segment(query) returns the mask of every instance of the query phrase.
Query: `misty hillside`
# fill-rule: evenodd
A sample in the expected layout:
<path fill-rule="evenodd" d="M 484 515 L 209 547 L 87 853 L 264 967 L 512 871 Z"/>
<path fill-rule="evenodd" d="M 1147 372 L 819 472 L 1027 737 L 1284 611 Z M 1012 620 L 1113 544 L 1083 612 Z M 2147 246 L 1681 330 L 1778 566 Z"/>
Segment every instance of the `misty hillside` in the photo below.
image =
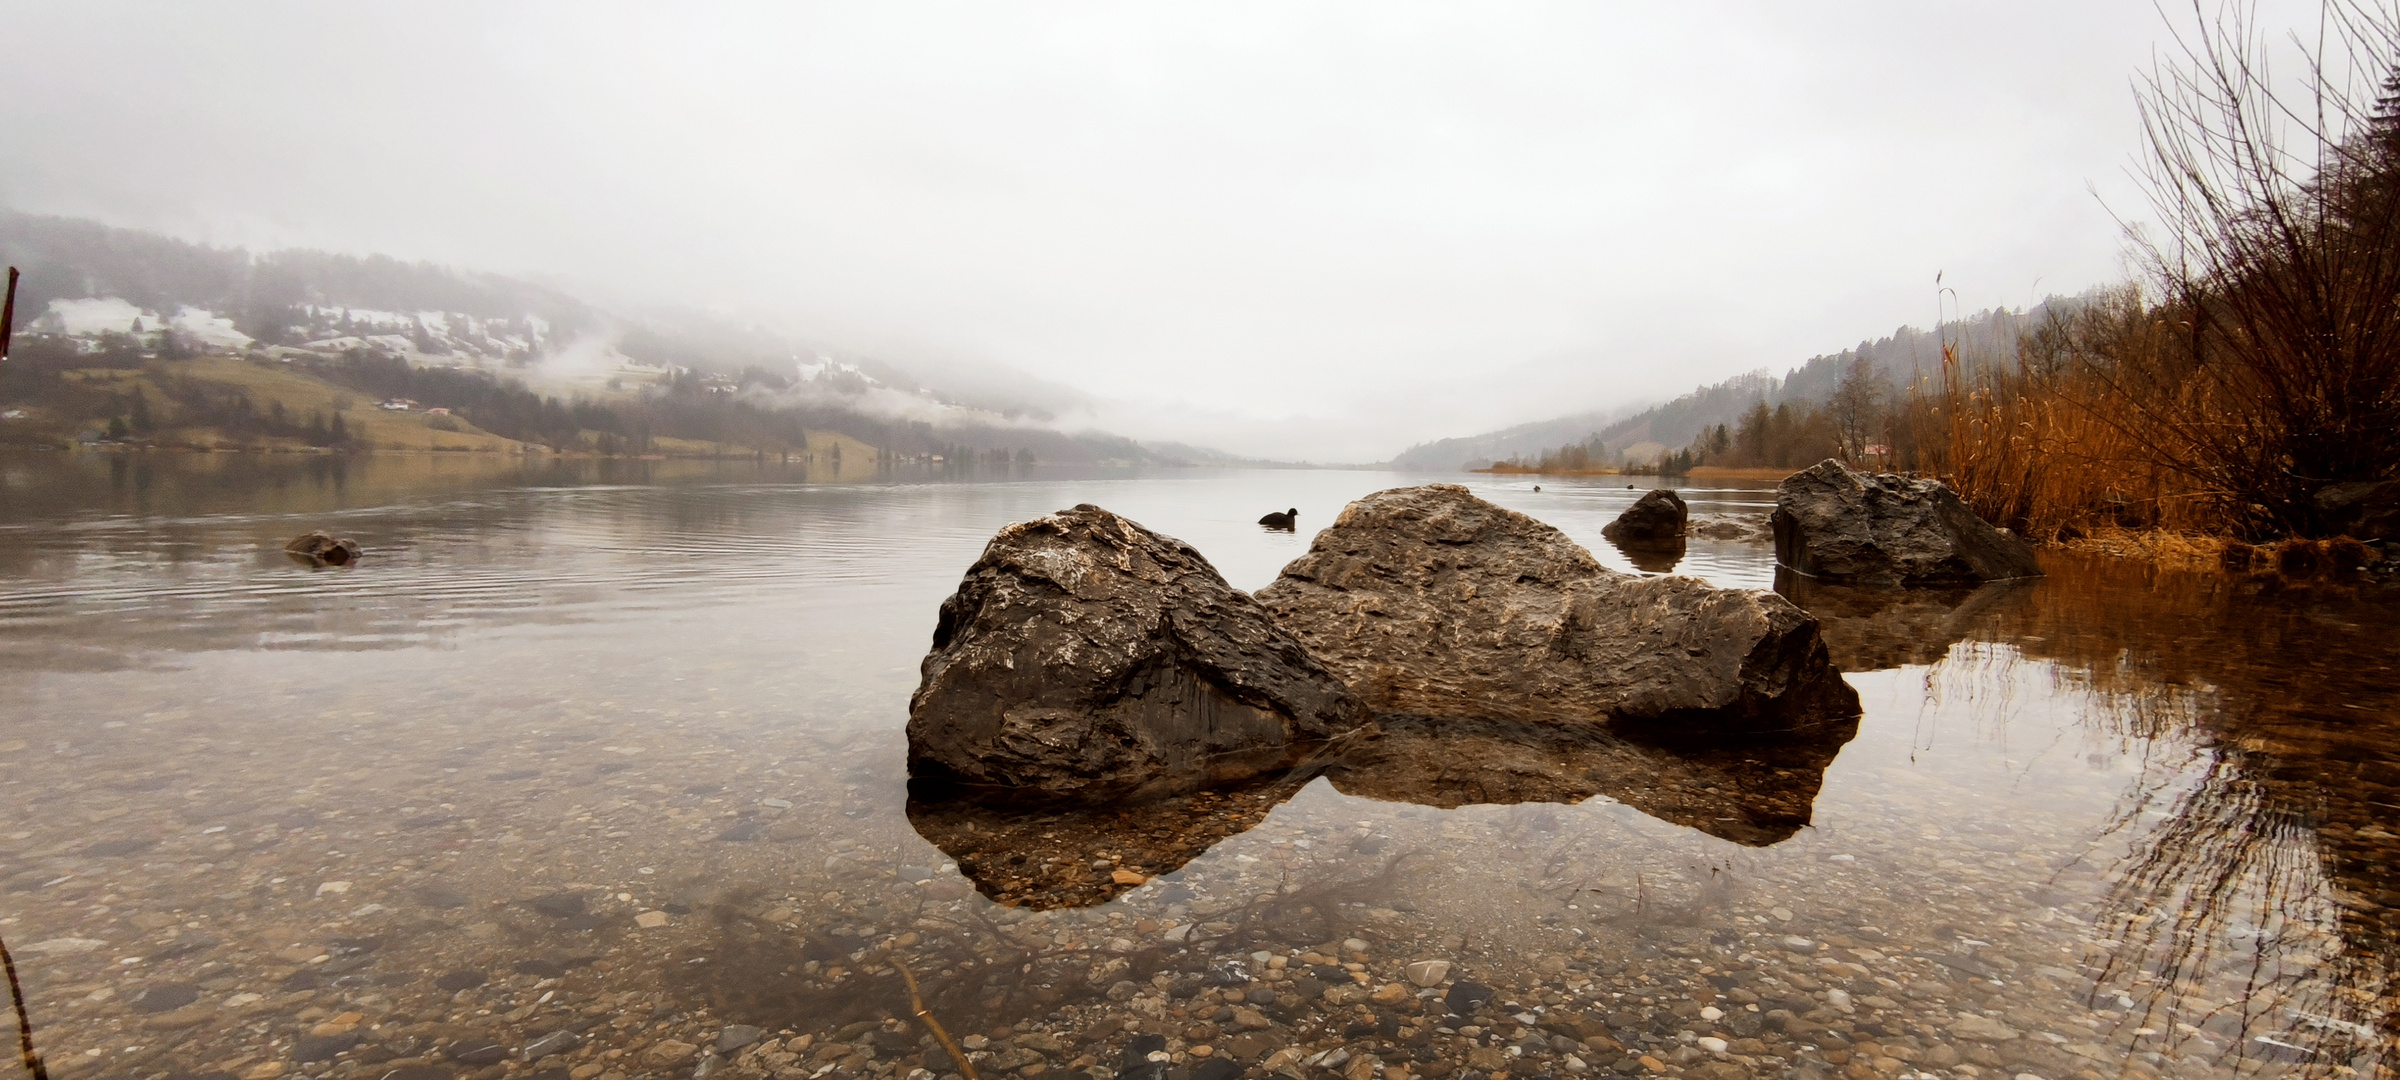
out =
<path fill-rule="evenodd" d="M 407 381 L 459 393 L 477 379 L 566 403 L 611 401 L 678 390 L 738 399 L 748 414 L 786 416 L 761 431 L 833 431 L 898 455 L 979 453 L 1055 463 L 1232 464 L 1236 456 L 1184 445 L 1151 446 L 1105 433 L 1057 430 L 1058 410 L 1083 403 L 1079 393 L 1016 372 L 958 364 L 938 365 L 952 385 L 927 386 L 901 367 L 872 357 L 838 356 L 767 329 L 690 311 L 661 310 L 628 316 L 537 283 L 390 258 L 295 250 L 262 253 L 206 246 L 96 222 L 0 211 L 0 261 L 23 271 L 17 305 L 19 332 L 80 341 L 87 353 L 116 348 L 103 339 L 121 333 L 155 359 L 165 331 L 183 348 L 292 362 L 317 373 L 361 370 L 360 361 L 380 358 L 426 374 Z"/>
<path fill-rule="evenodd" d="M 1894 387 L 1908 387 L 1922 379 L 1939 378 L 1942 340 L 1953 342 L 1970 365 L 1993 358 L 2014 358 L 2019 336 L 2080 299 L 2052 297 L 2026 310 L 1992 309 L 1946 324 L 1938 332 L 1905 326 L 1880 339 L 1865 341 L 1836 353 L 1816 355 L 1778 377 L 1763 369 L 1705 386 L 1670 401 L 1628 414 L 1627 410 L 1584 412 L 1472 436 L 1450 438 L 1414 445 L 1393 459 L 1394 467 L 1433 470 L 1473 468 L 1596 437 L 1606 444 L 1611 460 L 1630 451 L 1637 460 L 1689 444 L 1705 427 L 1736 424 L 1743 412 L 1758 403 L 1823 402 L 1830 398 L 1843 372 L 1862 356 Z"/>

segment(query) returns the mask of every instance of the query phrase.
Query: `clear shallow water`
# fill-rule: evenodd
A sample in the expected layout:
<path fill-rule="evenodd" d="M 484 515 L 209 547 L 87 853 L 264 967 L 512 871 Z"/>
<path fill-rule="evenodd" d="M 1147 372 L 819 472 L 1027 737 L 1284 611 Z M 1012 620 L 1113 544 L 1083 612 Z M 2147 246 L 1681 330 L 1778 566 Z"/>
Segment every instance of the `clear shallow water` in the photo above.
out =
<path fill-rule="evenodd" d="M 1415 1075 L 1676 1072 L 1698 1075 L 2200 1075 L 2380 1068 L 2398 793 L 2390 600 L 2058 560 L 2041 584 L 1950 595 L 1783 587 L 1814 612 L 1868 709 L 1856 738 L 1797 777 L 1762 780 L 1691 754 L 1585 760 L 1582 788 L 1521 762 L 1468 754 L 1451 778 L 1327 777 L 1249 804 L 1148 806 L 1117 821 L 982 821 L 1032 867 L 1094 859 L 1156 877 L 1106 905 L 1039 912 L 992 905 L 907 815 L 901 724 L 937 606 L 998 525 L 1090 501 L 1195 544 L 1237 587 L 1261 587 L 1352 497 L 1403 483 L 1450 480 L 1558 526 L 1614 567 L 1631 568 L 1598 530 L 1640 492 L 1599 485 L 1324 471 L 1018 477 L 835 485 L 774 467 L 550 465 L 392 458 L 349 462 L 47 456 L 0 463 L 0 933 L 18 950 L 46 1051 L 68 1076 L 501 1076 L 894 1075 L 955 1069 L 914 1023 L 891 960 L 912 966 L 938 1018 L 979 1041 L 983 1076 L 1117 1069 L 1136 1034 L 1161 1035 L 1176 1070 L 1231 1059 L 1252 1073 Z M 1694 541 L 1676 570 L 1743 588 L 1775 583 L 1764 546 Z M 279 542 L 315 526 L 358 538 L 369 558 L 351 571 L 294 567 Z M 1781 840 L 1718 823 L 1797 791 L 1809 825 Z M 1769 490 L 1684 491 L 1698 512 L 1764 513 Z M 1448 1018 L 1460 980 L 1492 988 L 1491 1002 Z M 1298 534 L 1260 531 L 1258 514 L 1297 505 Z M 729 1024 L 764 1030 L 708 1062 Z M 1417 960 L 1451 964 L 1429 988 L 1407 978 Z M 1460 798 L 1461 786 L 1529 800 L 1502 806 Z"/>

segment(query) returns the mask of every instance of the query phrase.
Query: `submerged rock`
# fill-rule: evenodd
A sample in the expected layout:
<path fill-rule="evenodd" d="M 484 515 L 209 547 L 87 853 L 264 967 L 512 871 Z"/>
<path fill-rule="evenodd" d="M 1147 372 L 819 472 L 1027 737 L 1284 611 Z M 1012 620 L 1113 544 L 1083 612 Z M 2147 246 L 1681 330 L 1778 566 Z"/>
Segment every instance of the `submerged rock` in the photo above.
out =
<path fill-rule="evenodd" d="M 1688 518 L 1688 506 L 1672 489 L 1651 490 L 1602 529 L 1602 536 L 1621 546 L 1681 546 L 1686 533 Z"/>
<path fill-rule="evenodd" d="M 345 538 L 337 538 L 321 531 L 313 531 L 288 541 L 283 548 L 295 561 L 312 566 L 346 566 L 356 562 L 362 550 L 355 541 Z"/>
<path fill-rule="evenodd" d="M 2041 569 L 2029 544 L 1983 521 L 1940 481 L 1887 474 L 1861 474 L 1830 458 L 1781 482 L 1773 518 L 1777 562 L 1797 573 L 1827 581 L 1856 584 L 1903 585 L 1950 585 L 2040 576 Z"/>
<path fill-rule="evenodd" d="M 1387 718 L 1350 745 L 1325 774 L 1336 789 L 1353 796 L 1447 808 L 1470 804 L 1577 803 L 1602 794 L 1655 818 L 1752 847 L 1779 843 L 1809 824 L 1824 772 L 1858 729 L 1857 715 L 1834 717 L 1767 739 L 1628 739 L 1605 732 L 1571 731 L 1552 725 L 1453 719 Z"/>
<path fill-rule="evenodd" d="M 1765 515 L 1718 514 L 1704 516 L 1687 521 L 1687 536 L 1700 539 L 1749 543 L 1772 543 L 1773 530 Z"/>
<path fill-rule="evenodd" d="M 1001 529 L 943 606 L 907 723 L 912 777 L 932 783 L 1047 798 L 1106 799 L 1159 795 L 1288 769 L 1368 719 L 1359 701 L 1249 596 L 1229 586 L 1195 549 L 1096 506 L 1085 506 Z"/>
<path fill-rule="evenodd" d="M 1555 528 L 1477 498 L 1460 486 L 1439 484 L 1380 492 L 1353 503 L 1258 598 L 1284 627 L 1377 713 L 1579 725 L 1698 724 L 1711 731 L 1778 731 L 1859 713 L 1858 698 L 1830 664 L 1814 618 L 1771 592 L 1718 588 L 1691 578 L 1638 576 L 1609 571 Z"/>
<path fill-rule="evenodd" d="M 1133 808 L 1112 804 L 1041 807 L 993 807 L 974 799 L 911 797 L 905 809 L 914 830 L 956 862 L 959 872 L 983 895 L 998 903 L 1040 910 L 1089 906 L 1107 901 L 1185 866 L 1221 841 L 1254 828 L 1307 784 L 1315 772 L 1304 769 L 1272 777 L 1150 801 Z"/>

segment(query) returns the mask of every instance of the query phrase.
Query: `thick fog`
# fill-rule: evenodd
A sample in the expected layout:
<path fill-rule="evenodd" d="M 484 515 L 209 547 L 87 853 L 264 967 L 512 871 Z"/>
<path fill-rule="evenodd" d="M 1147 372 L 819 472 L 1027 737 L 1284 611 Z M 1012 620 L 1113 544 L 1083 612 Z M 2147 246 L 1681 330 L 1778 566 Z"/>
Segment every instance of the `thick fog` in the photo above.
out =
<path fill-rule="evenodd" d="M 2125 170 L 2139 144 L 2131 81 L 2163 46 L 2165 23 L 2149 0 L 1806 4 L 758 4 L 118 4 L 0 3 L 0 203 L 228 244 L 376 252 L 564 282 L 614 301 L 707 306 L 907 366 L 1004 364 L 1102 399 L 1095 422 L 1127 434 L 1315 460 L 1378 460 L 1416 441 L 1669 394 L 1752 368 L 1782 368 L 1937 315 L 1937 271 L 1965 309 L 2012 305 L 2122 277 L 2120 216 L 2144 212 Z M 2313 5 L 2270 5 L 2268 23 L 2313 19 Z"/>

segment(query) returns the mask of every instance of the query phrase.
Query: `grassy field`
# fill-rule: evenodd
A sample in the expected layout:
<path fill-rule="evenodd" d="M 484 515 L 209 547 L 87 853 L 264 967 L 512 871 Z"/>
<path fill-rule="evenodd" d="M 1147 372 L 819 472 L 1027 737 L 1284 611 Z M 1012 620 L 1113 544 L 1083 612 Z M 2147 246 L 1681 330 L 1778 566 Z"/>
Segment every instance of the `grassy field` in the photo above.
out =
<path fill-rule="evenodd" d="M 385 411 L 355 392 L 279 366 L 270 366 L 227 357 L 205 357 L 178 363 L 178 375 L 240 388 L 262 409 L 278 401 L 293 415 L 305 416 L 313 412 L 343 415 L 350 434 L 363 450 L 526 453 L 525 443 L 482 432 L 459 417 L 433 417 L 421 412 Z M 223 437 L 210 429 L 197 429 L 183 433 L 177 440 L 207 446 L 206 439 Z M 277 448 L 306 448 L 299 440 L 267 439 L 259 441 Z M 442 430 L 434 425 L 445 420 L 458 430 Z"/>
<path fill-rule="evenodd" d="M 200 385 L 217 394 L 239 391 L 263 415 L 278 405 L 292 424 L 340 416 L 354 452 L 579 456 L 600 454 L 604 444 L 597 432 L 584 432 L 580 442 L 556 450 L 479 430 L 463 416 L 381 409 L 369 395 L 285 366 L 226 356 L 206 356 L 185 360 L 148 362 L 142 369 L 88 368 L 64 372 L 68 382 L 122 396 L 138 388 L 150 412 L 153 428 L 124 442 L 173 449 L 325 452 L 298 437 L 230 433 L 221 427 L 195 422 L 167 391 L 168 384 Z M 849 479 L 874 476 L 881 456 L 878 448 L 850 436 L 810 430 L 805 450 L 768 449 L 768 457 Z M 0 432 L 0 441 L 65 447 L 90 433 L 104 431 L 114 417 L 70 415 L 36 405 Z M 645 457 L 690 458 L 751 458 L 761 450 L 746 444 L 659 436 L 652 438 Z"/>

